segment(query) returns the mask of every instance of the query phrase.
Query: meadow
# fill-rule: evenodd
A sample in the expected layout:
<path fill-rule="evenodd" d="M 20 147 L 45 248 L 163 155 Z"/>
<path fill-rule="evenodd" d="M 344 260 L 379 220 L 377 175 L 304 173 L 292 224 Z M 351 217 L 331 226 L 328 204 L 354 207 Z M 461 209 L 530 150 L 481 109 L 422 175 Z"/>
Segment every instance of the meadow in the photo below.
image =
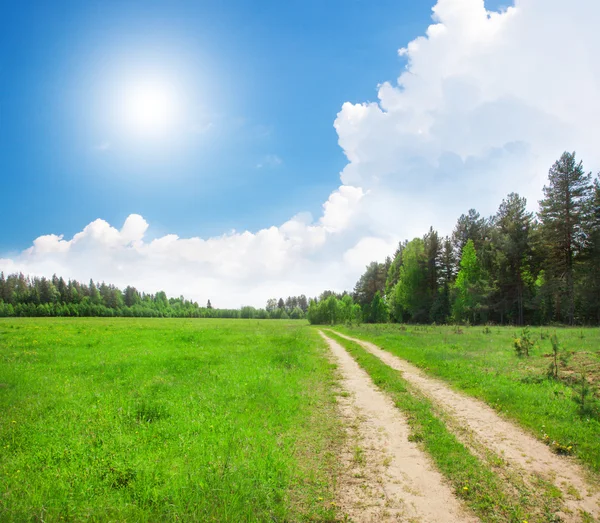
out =
<path fill-rule="evenodd" d="M 343 436 L 335 413 L 334 371 L 314 330 L 302 322 L 239 320 L 65 319 L 0 319 L 0 521 L 47 521 L 110 520 L 279 521 L 330 520 L 335 516 L 334 489 L 337 448 Z"/>
<path fill-rule="evenodd" d="M 481 399 L 540 439 L 553 446 L 557 452 L 576 455 L 592 473 L 600 474 L 600 420 L 598 414 L 598 387 L 600 383 L 600 328 L 580 328 L 548 327 L 528 329 L 530 339 L 534 344 L 527 356 L 518 357 L 514 347 L 514 339 L 523 337 L 522 328 L 473 326 L 467 327 L 382 324 L 364 325 L 350 327 L 335 326 L 335 330 L 351 336 L 372 342 L 391 353 L 416 365 L 431 375 L 439 377 L 459 390 Z M 557 359 L 558 367 L 558 378 L 548 377 L 553 360 L 552 335 L 556 335 L 560 347 Z M 581 375 L 585 376 L 588 389 L 586 399 L 589 409 L 580 412 Z"/>

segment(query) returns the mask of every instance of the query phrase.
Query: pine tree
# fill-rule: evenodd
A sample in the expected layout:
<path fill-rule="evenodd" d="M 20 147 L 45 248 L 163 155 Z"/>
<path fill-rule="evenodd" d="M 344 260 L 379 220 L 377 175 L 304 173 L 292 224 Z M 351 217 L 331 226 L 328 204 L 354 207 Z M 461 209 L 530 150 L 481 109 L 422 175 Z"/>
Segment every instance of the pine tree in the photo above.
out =
<path fill-rule="evenodd" d="M 574 270 L 574 263 L 577 256 L 581 251 L 585 243 L 582 226 L 586 221 L 587 202 L 589 201 L 591 192 L 591 174 L 585 174 L 581 160 L 576 162 L 575 153 L 564 152 L 549 170 L 549 185 L 544 187 L 544 198 L 540 202 L 539 218 L 542 224 L 542 239 L 548 246 L 549 253 L 548 268 L 554 278 L 559 284 L 558 316 L 563 317 L 572 325 L 575 319 Z"/>
<path fill-rule="evenodd" d="M 527 200 L 512 192 L 501 204 L 495 218 L 495 233 L 494 237 L 495 259 L 495 272 L 497 289 L 495 302 L 502 323 L 506 314 L 513 318 L 518 325 L 524 325 L 525 275 L 528 271 L 528 259 L 531 251 L 530 232 L 532 221 L 532 214 L 526 210 Z"/>

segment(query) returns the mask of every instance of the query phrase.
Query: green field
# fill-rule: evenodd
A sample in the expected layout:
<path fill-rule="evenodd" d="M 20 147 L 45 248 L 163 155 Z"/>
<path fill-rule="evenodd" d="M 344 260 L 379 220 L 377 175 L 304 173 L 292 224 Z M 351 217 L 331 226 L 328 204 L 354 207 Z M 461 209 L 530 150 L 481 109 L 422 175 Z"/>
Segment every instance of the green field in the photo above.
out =
<path fill-rule="evenodd" d="M 597 404 L 597 387 L 600 383 L 600 329 L 540 328 L 530 328 L 530 336 L 535 345 L 528 357 L 517 357 L 513 345 L 513 339 L 521 335 L 522 329 L 503 327 L 477 327 L 378 325 L 347 327 L 335 326 L 335 330 L 371 342 L 423 369 L 429 374 L 439 377 L 468 394 L 480 398 L 539 438 L 557 442 L 578 457 L 595 473 L 600 473 L 600 422 L 597 413 L 582 415 L 575 399 L 580 393 L 580 379 L 582 372 L 596 390 L 595 396 Z M 561 346 L 561 353 L 568 357 L 565 364 L 559 362 L 559 379 L 549 379 L 547 375 L 552 359 L 552 345 L 549 338 L 555 333 Z"/>
<path fill-rule="evenodd" d="M 177 319 L 17 319 L 0 319 L 0 521 L 288 521 L 335 521 L 345 517 L 336 507 L 336 480 L 345 431 L 336 410 L 337 372 L 316 329 L 301 321 Z M 517 358 L 512 341 L 521 331 L 513 328 L 379 325 L 354 326 L 334 329 L 373 342 L 473 396 L 479 397 L 541 439 L 545 435 L 570 449 L 594 474 L 600 472 L 600 423 L 595 415 L 582 416 L 575 398 L 581 372 L 594 384 L 600 377 L 600 329 L 530 329 L 535 346 L 528 357 Z M 403 382 L 401 375 L 353 343 L 339 340 L 408 417 L 415 441 L 419 441 L 460 496 L 485 521 L 519 521 L 539 508 L 535 521 L 555 511 L 549 486 L 540 484 L 537 492 L 523 486 L 518 500 L 490 464 L 472 456 L 452 433 L 429 400 Z M 550 337 L 555 331 L 568 361 L 559 367 L 559 380 L 547 378 L 551 349 Z"/>
<path fill-rule="evenodd" d="M 93 319 L 13 319 L 0 321 L 0 521 L 108 520 L 269 521 L 327 520 L 334 517 L 333 492 L 336 449 L 342 438 L 332 391 L 334 372 L 314 331 L 303 322 L 264 321 Z"/>

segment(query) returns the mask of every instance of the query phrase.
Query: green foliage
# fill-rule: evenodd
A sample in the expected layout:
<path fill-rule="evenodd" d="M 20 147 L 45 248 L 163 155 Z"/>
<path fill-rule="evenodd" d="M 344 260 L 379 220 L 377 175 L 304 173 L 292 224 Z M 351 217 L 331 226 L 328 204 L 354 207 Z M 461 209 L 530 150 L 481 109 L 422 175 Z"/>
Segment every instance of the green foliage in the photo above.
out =
<path fill-rule="evenodd" d="M 485 282 L 482 276 L 482 272 L 473 241 L 469 239 L 463 249 L 460 265 L 460 268 L 454 285 L 455 297 L 452 307 L 452 315 L 455 322 L 463 322 L 467 321 L 475 323 L 482 318 L 482 312 L 485 308 L 486 290 Z"/>
<path fill-rule="evenodd" d="M 588 380 L 586 375 L 582 372 L 575 388 L 575 392 L 572 397 L 574 401 L 578 406 L 578 412 L 581 417 L 586 418 L 593 417 L 598 418 L 599 412 L 599 406 L 595 394 L 595 389 Z"/>
<path fill-rule="evenodd" d="M 544 197 L 540 202 L 539 216 L 542 224 L 542 239 L 547 245 L 548 256 L 546 265 L 556 282 L 555 291 L 559 305 L 557 309 L 558 317 L 572 325 L 575 319 L 574 262 L 584 248 L 584 225 L 588 219 L 588 201 L 591 196 L 591 175 L 584 173 L 582 161 L 576 162 L 575 153 L 565 152 L 554 164 L 549 172 L 549 185 L 544 187 Z"/>
<path fill-rule="evenodd" d="M 351 296 L 345 295 L 340 298 L 331 293 L 328 297 L 320 300 L 315 299 L 311 300 L 309 306 L 306 317 L 311 324 L 328 325 L 332 325 L 338 323 L 345 323 L 349 324 L 358 323 L 362 320 L 362 310 L 360 306 L 354 303 Z"/>
<path fill-rule="evenodd" d="M 426 285 L 427 277 L 424 244 L 423 239 L 415 238 L 404 247 L 403 254 L 403 262 L 400 268 L 398 280 L 391 293 L 391 315 L 398 322 L 414 320 L 423 322 L 428 320 L 430 302 Z"/>
<path fill-rule="evenodd" d="M 389 314 L 387 306 L 380 293 L 377 291 L 370 306 L 368 315 L 367 322 L 372 323 L 386 323 L 389 318 Z"/>
<path fill-rule="evenodd" d="M 178 298 L 168 298 L 165 292 L 159 291 L 155 295 L 140 293 L 135 287 L 127 286 L 123 292 L 114 286 L 103 283 L 98 285 L 91 280 L 87 286 L 74 280 L 65 281 L 55 275 L 51 280 L 44 278 L 29 278 L 21 274 L 11 274 L 6 277 L 0 271 L 0 317 L 159 317 L 184 318 L 303 319 L 308 305 L 305 295 L 278 300 L 283 307 L 278 307 L 277 300 L 269 300 L 266 310 L 243 305 L 240 309 L 224 309 L 214 308 L 209 299 L 206 307 L 201 307 L 195 302 L 186 299 L 182 296 Z"/>
<path fill-rule="evenodd" d="M 363 307 L 368 307 L 372 302 L 377 292 L 384 295 L 387 276 L 389 270 L 392 262 L 390 260 L 390 266 L 374 262 L 368 265 L 364 273 L 359 279 L 354 288 L 354 300 Z"/>
<path fill-rule="evenodd" d="M 568 363 L 569 359 L 569 355 L 566 351 L 562 351 L 556 334 L 553 334 L 550 338 L 551 343 L 552 347 L 552 360 L 548 370 L 548 377 L 555 379 L 559 379 L 559 375 L 560 367 L 566 367 Z"/>
<path fill-rule="evenodd" d="M 532 350 L 535 346 L 535 343 L 532 338 L 531 333 L 528 327 L 527 327 L 521 331 L 521 336 L 513 338 L 513 346 L 517 356 L 520 357 L 529 357 Z"/>
<path fill-rule="evenodd" d="M 575 162 L 575 153 L 564 153 L 549 171 L 549 184 L 544 190 L 537 221 L 527 209 L 527 200 L 516 193 L 510 193 L 501 203 L 495 216 L 485 219 L 473 208 L 459 217 L 451 237 L 441 238 L 432 228 L 423 237 L 400 243 L 392 258 L 383 263 L 372 262 L 354 287 L 354 299 L 363 307 L 365 321 L 371 321 L 370 307 L 376 292 L 380 292 L 388 306 L 391 320 L 395 322 L 428 323 L 464 322 L 520 325 L 558 322 L 600 325 L 600 177 L 591 183 L 590 175 L 583 172 L 582 162 Z"/>

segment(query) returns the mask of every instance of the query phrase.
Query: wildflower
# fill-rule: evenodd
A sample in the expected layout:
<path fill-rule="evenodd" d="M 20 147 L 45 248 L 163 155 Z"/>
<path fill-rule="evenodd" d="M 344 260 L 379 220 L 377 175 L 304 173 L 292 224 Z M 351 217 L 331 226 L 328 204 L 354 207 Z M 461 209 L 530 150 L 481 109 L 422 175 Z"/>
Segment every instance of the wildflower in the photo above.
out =
<path fill-rule="evenodd" d="M 464 486 L 463 489 L 464 491 L 468 491 L 469 490 L 468 486 Z"/>

